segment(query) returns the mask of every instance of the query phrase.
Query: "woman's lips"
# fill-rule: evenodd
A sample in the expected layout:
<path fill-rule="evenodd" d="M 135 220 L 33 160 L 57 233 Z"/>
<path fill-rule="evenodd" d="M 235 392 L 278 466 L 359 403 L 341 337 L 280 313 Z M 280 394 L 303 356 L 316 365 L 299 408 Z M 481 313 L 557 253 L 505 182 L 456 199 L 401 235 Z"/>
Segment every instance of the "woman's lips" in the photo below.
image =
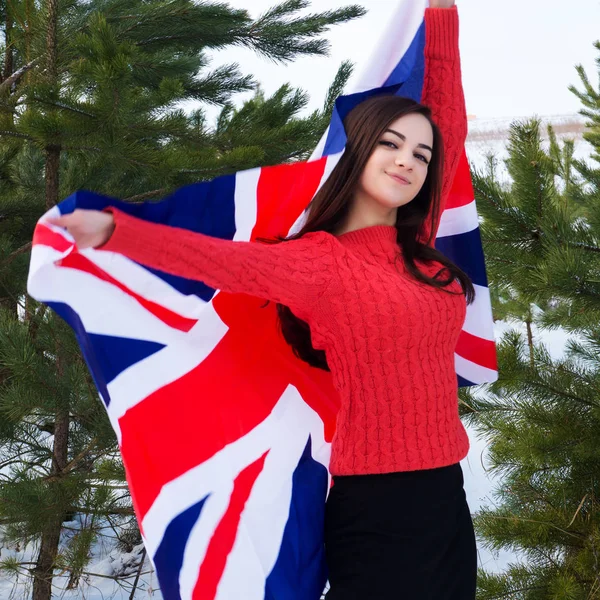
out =
<path fill-rule="evenodd" d="M 403 185 L 409 185 L 410 181 L 406 178 L 400 175 L 393 174 L 387 173 L 390 177 L 399 183 Z"/>

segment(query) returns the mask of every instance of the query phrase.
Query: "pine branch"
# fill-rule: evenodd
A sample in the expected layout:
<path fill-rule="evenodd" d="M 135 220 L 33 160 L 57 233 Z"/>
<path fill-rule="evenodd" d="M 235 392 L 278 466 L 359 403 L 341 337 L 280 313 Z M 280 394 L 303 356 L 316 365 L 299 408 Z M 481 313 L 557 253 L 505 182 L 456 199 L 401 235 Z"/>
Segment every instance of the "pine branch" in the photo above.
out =
<path fill-rule="evenodd" d="M 312 38 L 325 32 L 331 25 L 357 18 L 366 14 L 365 9 L 357 5 L 350 6 L 336 10 L 294 18 L 295 13 L 308 6 L 308 2 L 304 0 L 288 0 L 270 9 L 256 20 L 248 29 L 245 36 L 241 35 L 238 42 L 249 47 L 275 62 L 286 62 L 298 55 L 328 55 L 329 43 L 325 40 Z"/>
<path fill-rule="evenodd" d="M 225 65 L 216 69 L 204 77 L 197 78 L 184 84 L 185 91 L 188 98 L 206 102 L 212 104 L 224 104 L 228 101 L 232 94 L 252 90 L 255 86 L 255 82 L 252 76 L 242 76 L 239 72 L 237 65 Z"/>
<path fill-rule="evenodd" d="M 577 65 L 576 70 L 579 76 L 585 91 L 581 91 L 572 85 L 568 88 L 581 102 L 585 106 L 593 109 L 597 109 L 600 99 L 600 94 L 594 90 L 582 65 Z"/>
<path fill-rule="evenodd" d="M 322 110 L 323 115 L 329 118 L 333 111 L 336 99 L 343 93 L 344 88 L 348 81 L 354 69 L 354 64 L 350 61 L 347 60 L 342 62 L 335 76 L 333 81 L 328 90 L 327 95 Z"/>

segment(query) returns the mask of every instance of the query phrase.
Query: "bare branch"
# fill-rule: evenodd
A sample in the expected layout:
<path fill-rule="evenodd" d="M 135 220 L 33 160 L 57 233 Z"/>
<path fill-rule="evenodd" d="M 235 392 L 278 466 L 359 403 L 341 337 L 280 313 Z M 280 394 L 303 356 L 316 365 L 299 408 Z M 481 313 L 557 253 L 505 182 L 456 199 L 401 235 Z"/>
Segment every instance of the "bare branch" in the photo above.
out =
<path fill-rule="evenodd" d="M 28 242 L 10 254 L 2 263 L 2 267 L 8 266 L 17 256 L 26 252 L 31 249 L 32 243 Z"/>
<path fill-rule="evenodd" d="M 39 57 L 31 61 L 16 71 L 9 77 L 0 84 L 0 94 L 1 94 L 8 89 L 15 83 L 28 71 L 39 63 L 40 59 Z"/>
<path fill-rule="evenodd" d="M 7 136 L 20 138 L 30 140 L 34 140 L 34 138 L 26 134 L 19 133 L 14 131 L 0 130 L 0 136 L 4 135 Z"/>
<path fill-rule="evenodd" d="M 132 202 L 139 202 L 152 197 L 158 196 L 167 192 L 167 188 L 162 188 L 140 194 L 126 198 L 125 197 L 125 201 Z"/>

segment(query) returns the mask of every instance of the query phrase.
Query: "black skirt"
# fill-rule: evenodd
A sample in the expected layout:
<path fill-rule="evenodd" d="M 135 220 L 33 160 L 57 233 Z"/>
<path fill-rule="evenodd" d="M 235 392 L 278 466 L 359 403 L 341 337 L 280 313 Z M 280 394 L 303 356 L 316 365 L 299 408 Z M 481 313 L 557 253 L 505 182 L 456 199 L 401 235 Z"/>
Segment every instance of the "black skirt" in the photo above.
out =
<path fill-rule="evenodd" d="M 460 463 L 441 468 L 376 475 L 336 476 L 327 501 L 325 517 L 325 544 L 330 586 L 326 600 L 474 600 L 476 596 L 477 554 L 473 525 L 463 486 L 464 480 Z"/>

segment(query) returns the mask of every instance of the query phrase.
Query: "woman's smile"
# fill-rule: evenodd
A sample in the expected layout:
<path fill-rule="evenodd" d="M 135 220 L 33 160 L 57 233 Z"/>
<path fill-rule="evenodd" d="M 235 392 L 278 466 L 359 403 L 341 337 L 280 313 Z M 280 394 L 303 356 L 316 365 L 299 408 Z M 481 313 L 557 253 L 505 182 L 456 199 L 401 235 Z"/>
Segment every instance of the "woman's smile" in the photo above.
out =
<path fill-rule="evenodd" d="M 397 182 L 402 185 L 410 185 L 411 182 L 405 177 L 401 175 L 386 172 L 387 175 Z"/>

